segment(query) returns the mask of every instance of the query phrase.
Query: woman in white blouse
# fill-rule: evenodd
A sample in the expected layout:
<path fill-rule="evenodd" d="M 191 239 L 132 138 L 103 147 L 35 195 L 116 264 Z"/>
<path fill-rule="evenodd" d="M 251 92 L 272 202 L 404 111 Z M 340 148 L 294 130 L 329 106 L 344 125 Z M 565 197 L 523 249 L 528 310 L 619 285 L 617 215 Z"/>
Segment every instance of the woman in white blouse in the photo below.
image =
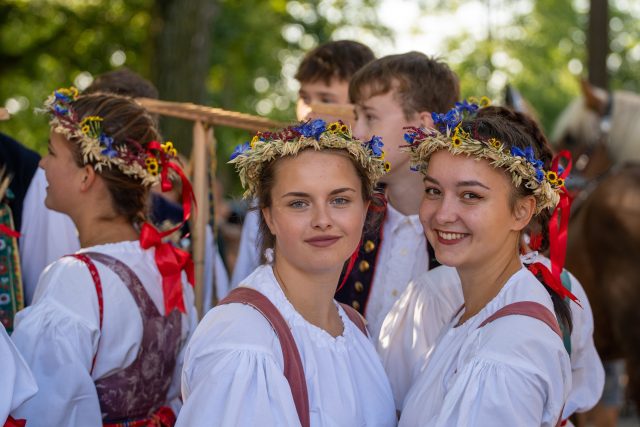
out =
<path fill-rule="evenodd" d="M 442 331 L 422 370 L 415 379 L 403 403 L 400 426 L 459 426 L 554 426 L 561 422 L 562 410 L 571 388 L 571 368 L 558 322 L 571 329 L 571 316 L 558 283 L 542 283 L 537 276 L 522 265 L 519 255 L 521 232 L 533 218 L 548 217 L 558 202 L 562 184 L 555 173 L 548 172 L 551 154 L 537 126 L 523 116 L 498 107 L 485 107 L 478 114 L 476 105 L 463 103 L 447 114 L 434 115 L 434 131 L 411 130 L 408 135 L 413 164 L 424 174 L 425 195 L 419 214 L 426 233 L 441 264 L 455 268 L 460 278 L 464 303 Z"/>
<path fill-rule="evenodd" d="M 82 249 L 49 265 L 40 277 L 32 305 L 17 314 L 13 340 L 31 369 L 40 391 L 20 406 L 14 414 L 26 419 L 28 426 L 58 426 L 141 425 L 152 420 L 162 420 L 163 425 L 171 425 L 179 408 L 179 375 L 184 345 L 196 322 L 192 289 L 181 270 L 187 255 L 160 241 L 163 234 L 144 221 L 149 187 L 159 181 L 166 187 L 168 169 L 179 169 L 172 161 L 176 154 L 171 143 L 161 144 L 153 120 L 143 108 L 129 98 L 102 94 L 80 95 L 72 88 L 56 90 L 45 103 L 44 109 L 50 116 L 51 128 L 48 153 L 40 162 L 49 184 L 45 201 L 48 208 L 67 214 L 77 227 Z"/>
<path fill-rule="evenodd" d="M 365 334 L 362 321 L 352 308 L 340 306 L 333 298 L 343 266 L 358 247 L 375 181 L 385 172 L 379 138 L 363 143 L 352 138 L 349 128 L 338 122 L 327 125 L 320 119 L 274 133 L 258 134 L 251 143 L 237 149 L 232 158 L 247 189 L 245 196 L 258 197 L 263 247 L 269 247 L 267 263 L 259 267 L 231 293 L 250 294 L 276 308 L 269 315 L 248 301 L 228 300 L 210 311 L 201 322 L 187 348 L 182 378 L 184 405 L 177 422 L 177 426 L 393 426 L 397 422 L 389 384 L 373 346 Z M 298 381 L 288 371 L 286 354 L 293 347 L 299 356 Z M 293 346 L 282 344 L 283 335 L 292 335 Z M 275 328 L 274 316 L 283 320 L 281 329 Z"/>
<path fill-rule="evenodd" d="M 30 370 L 11 341 L 2 323 L 0 323 L 0 359 L 2 366 L 2 374 L 0 377 L 0 426 L 4 426 L 11 427 L 19 425 L 17 421 L 10 416 L 17 407 L 35 394 L 37 390 L 37 386 Z"/>

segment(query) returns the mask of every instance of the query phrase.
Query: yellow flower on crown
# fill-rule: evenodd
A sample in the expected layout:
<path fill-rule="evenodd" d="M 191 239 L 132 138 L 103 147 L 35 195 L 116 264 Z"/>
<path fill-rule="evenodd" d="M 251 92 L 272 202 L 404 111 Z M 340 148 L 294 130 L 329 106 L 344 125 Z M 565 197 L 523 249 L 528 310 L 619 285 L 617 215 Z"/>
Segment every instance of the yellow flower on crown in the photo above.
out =
<path fill-rule="evenodd" d="M 453 147 L 460 147 L 462 144 L 462 140 L 458 134 L 454 134 L 451 139 L 451 143 Z"/>
<path fill-rule="evenodd" d="M 553 185 L 556 184 L 557 184 L 558 178 L 558 176 L 556 172 L 554 171 L 547 171 L 546 173 L 549 183 Z"/>
<path fill-rule="evenodd" d="M 254 136 L 251 141 L 250 144 L 251 149 L 254 149 L 256 144 L 260 141 L 259 133 L 255 135 Z"/>
<path fill-rule="evenodd" d="M 159 166 L 157 160 L 154 158 L 149 157 L 145 159 L 147 170 L 147 171 L 154 176 L 158 174 Z"/>
<path fill-rule="evenodd" d="M 385 172 L 389 172 L 391 170 L 391 166 L 390 162 L 386 161 L 384 163 L 384 168 Z"/>
<path fill-rule="evenodd" d="M 163 151 L 167 154 L 172 157 L 176 157 L 177 155 L 177 151 L 174 147 L 172 141 L 168 141 L 163 144 L 161 144 Z"/>
<path fill-rule="evenodd" d="M 495 138 L 491 138 L 486 142 L 493 148 L 499 150 L 501 146 L 501 142 Z"/>
<path fill-rule="evenodd" d="M 329 131 L 334 133 L 338 131 L 340 129 L 341 123 L 337 122 L 334 122 L 329 124 L 328 129 Z"/>

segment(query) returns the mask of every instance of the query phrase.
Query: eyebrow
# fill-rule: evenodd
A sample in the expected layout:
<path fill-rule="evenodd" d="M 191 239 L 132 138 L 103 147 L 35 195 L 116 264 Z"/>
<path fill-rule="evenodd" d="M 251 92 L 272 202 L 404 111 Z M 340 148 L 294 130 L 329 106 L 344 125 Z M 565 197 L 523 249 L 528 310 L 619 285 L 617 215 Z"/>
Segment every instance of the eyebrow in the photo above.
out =
<path fill-rule="evenodd" d="M 289 197 L 311 197 L 310 194 L 303 192 L 288 192 L 282 196 L 282 198 Z M 348 187 L 344 187 L 346 188 L 340 188 L 330 191 L 329 195 L 341 194 L 340 193 L 351 191 L 349 192 L 355 192 L 356 190 L 352 188 Z"/>
<path fill-rule="evenodd" d="M 462 187 L 479 186 L 488 190 L 490 190 L 491 189 L 487 186 L 476 180 L 465 180 L 463 181 L 458 181 L 456 184 L 457 187 Z M 439 185 L 441 184 L 434 178 L 430 176 L 426 175 L 425 174 L 423 181 L 426 181 Z"/>

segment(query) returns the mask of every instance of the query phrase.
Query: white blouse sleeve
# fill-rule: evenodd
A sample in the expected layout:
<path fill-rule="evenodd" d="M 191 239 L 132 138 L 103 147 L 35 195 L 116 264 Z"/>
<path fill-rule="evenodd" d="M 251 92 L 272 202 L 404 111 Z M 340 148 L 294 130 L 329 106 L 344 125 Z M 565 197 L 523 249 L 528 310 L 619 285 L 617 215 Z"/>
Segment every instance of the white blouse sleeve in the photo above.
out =
<path fill-rule="evenodd" d="M 19 407 L 15 413 L 17 417 L 27 419 L 29 426 L 101 426 L 101 414 L 96 390 L 90 371 L 100 335 L 98 302 L 95 288 L 88 270 L 84 264 L 71 258 L 63 258 L 47 268 L 41 278 L 34 304 L 16 315 L 16 327 L 11 338 L 30 367 L 39 387 L 39 393 Z"/>
<path fill-rule="evenodd" d="M 452 319 L 456 311 L 464 303 L 456 270 L 449 267 L 440 267 L 411 282 L 385 318 L 377 344 L 377 349 L 390 382 L 397 410 L 401 409 L 405 397 L 414 380 L 424 365 L 425 358 L 435 345 L 442 330 Z M 440 269 L 450 269 L 442 274 L 432 274 Z"/>
<path fill-rule="evenodd" d="M 593 340 L 593 314 L 586 294 L 582 286 L 574 276 L 569 274 L 572 285 L 571 291 L 580 300 L 582 308 L 571 301 L 570 305 L 573 319 L 573 330 L 571 336 L 571 346 L 572 388 L 563 412 L 563 417 L 567 418 L 575 412 L 584 412 L 595 406 L 600 399 L 604 385 L 604 369 Z"/>
<path fill-rule="evenodd" d="M 178 417 L 177 427 L 196 426 L 204 427 L 213 426 L 246 427 L 259 425 L 272 426 L 299 426 L 300 424 L 289 385 L 283 374 L 283 363 L 280 345 L 276 335 L 262 315 L 252 308 L 241 304 L 231 304 L 214 308 L 209 312 L 198 327 L 187 348 L 182 377 L 183 407 Z"/>
<path fill-rule="evenodd" d="M 510 316 L 508 321 L 495 323 L 484 328 L 495 327 L 486 346 L 492 350 L 482 352 L 464 364 L 450 380 L 450 389 L 446 396 L 441 409 L 433 425 L 438 427 L 451 426 L 485 426 L 490 419 L 490 425 L 518 427 L 540 426 L 545 427 L 554 427 L 559 419 L 571 386 L 569 358 L 558 336 L 548 328 L 538 320 L 519 316 Z M 531 330 L 531 336 L 515 337 L 509 330 Z M 537 336 L 548 337 L 543 340 L 531 338 Z"/>
<path fill-rule="evenodd" d="M 36 383 L 27 365 L 17 350 L 7 334 L 3 325 L 0 322 L 0 363 L 2 363 L 0 379 L 0 425 L 3 425 L 12 411 L 25 401 L 36 393 L 37 389 Z"/>

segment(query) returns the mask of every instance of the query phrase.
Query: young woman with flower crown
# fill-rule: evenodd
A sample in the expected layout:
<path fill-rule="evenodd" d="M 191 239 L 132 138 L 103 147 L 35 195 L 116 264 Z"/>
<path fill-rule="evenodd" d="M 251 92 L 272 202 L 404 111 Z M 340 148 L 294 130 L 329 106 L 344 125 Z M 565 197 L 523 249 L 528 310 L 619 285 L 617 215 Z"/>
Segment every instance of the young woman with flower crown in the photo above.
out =
<path fill-rule="evenodd" d="M 385 165 L 378 137 L 364 143 L 353 139 L 347 126 L 315 120 L 274 133 L 260 134 L 236 151 L 232 159 L 246 188 L 245 196 L 256 197 L 260 207 L 262 244 L 268 249 L 270 262 L 259 267 L 202 320 L 187 348 L 182 378 L 184 406 L 177 421 L 178 426 L 371 426 L 392 426 L 397 423 L 389 384 L 377 355 L 365 332 L 364 322 L 354 309 L 338 304 L 334 297 L 341 271 L 357 248 L 362 234 L 367 208 L 373 197 L 373 185 L 384 172 Z"/>
<path fill-rule="evenodd" d="M 57 90 L 46 102 L 44 110 L 51 116 L 48 155 L 41 160 L 49 185 L 45 202 L 48 208 L 68 214 L 77 226 L 82 249 L 51 264 L 41 275 L 32 306 L 18 313 L 12 338 L 33 372 L 39 387 L 39 393 L 19 407 L 15 415 L 27 419 L 28 426 L 120 426 L 173 425 L 175 418 L 173 411 L 179 408 L 179 373 L 184 345 L 196 322 L 192 290 L 182 269 L 188 265 L 188 255 L 161 241 L 162 235 L 145 221 L 145 206 L 150 186 L 159 181 L 168 189 L 168 171 L 177 171 L 188 189 L 188 182 L 174 161 L 176 153 L 170 142 L 162 145 L 153 120 L 143 108 L 128 98 L 103 94 L 80 95 L 73 88 Z M 188 216 L 191 201 L 187 195 L 183 203 Z"/>
<path fill-rule="evenodd" d="M 413 165 L 424 174 L 425 194 L 420 211 L 421 222 L 440 262 L 455 269 L 460 278 L 464 304 L 440 334 L 438 340 L 404 400 L 400 425 L 459 426 L 507 425 L 512 426 L 559 426 L 564 404 L 571 388 L 571 368 L 559 324 L 571 330 L 571 314 L 563 297 L 573 295 L 564 291 L 555 276 L 538 265 L 533 273 L 522 265 L 519 255 L 522 232 L 532 219 L 541 220 L 548 216 L 559 201 L 563 183 L 550 170 L 550 151 L 541 140 L 497 109 L 476 115 L 477 105 L 465 103 L 446 114 L 435 117 L 436 130 L 411 130 L 408 135 Z"/>

